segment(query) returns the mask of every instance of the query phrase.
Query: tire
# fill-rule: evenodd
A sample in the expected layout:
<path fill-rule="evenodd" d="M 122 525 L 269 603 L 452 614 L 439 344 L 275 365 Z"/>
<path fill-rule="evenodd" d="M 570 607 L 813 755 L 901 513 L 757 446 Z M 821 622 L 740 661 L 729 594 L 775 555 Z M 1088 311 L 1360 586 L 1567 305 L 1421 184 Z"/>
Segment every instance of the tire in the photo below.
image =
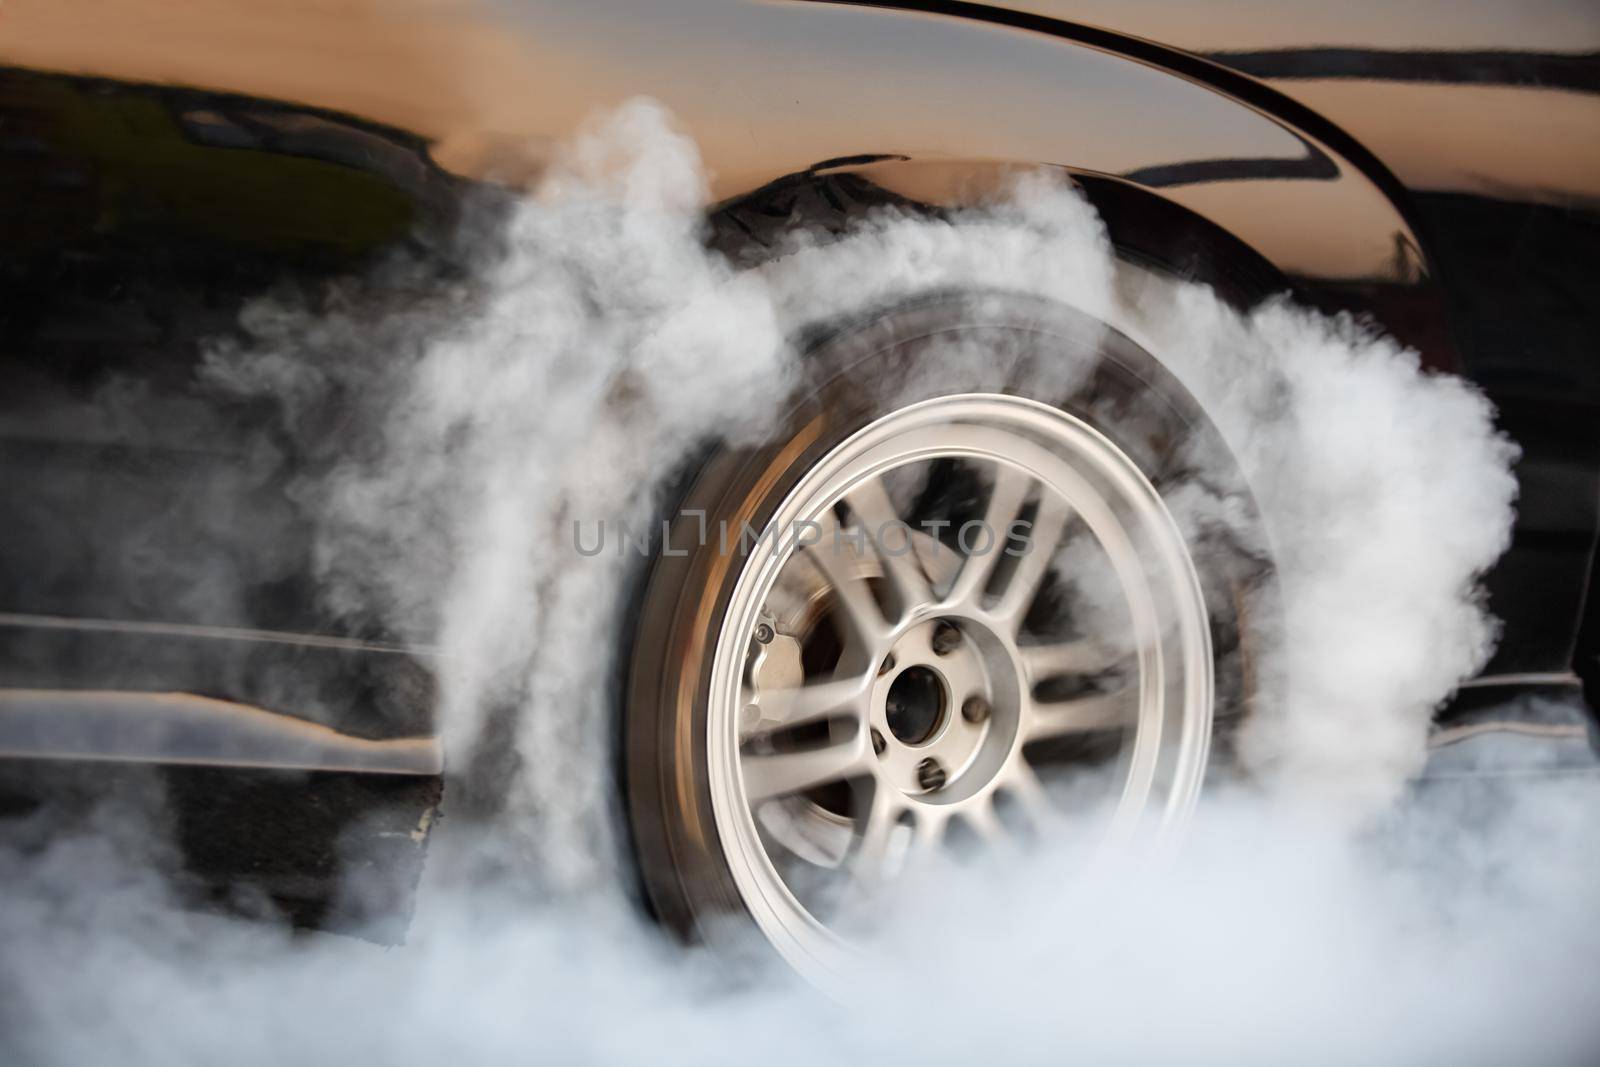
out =
<path fill-rule="evenodd" d="M 1161 497 L 1196 485 L 1253 524 L 1249 495 L 1216 429 L 1175 377 L 1131 339 L 1076 309 L 1006 293 L 932 293 L 815 333 L 806 349 L 806 381 L 770 445 L 713 454 L 687 488 L 665 545 L 644 586 L 624 700 L 623 757 L 630 824 L 646 890 L 658 917 L 686 938 L 777 954 L 811 980 L 828 985 L 852 969 L 859 948 L 849 923 L 869 921 L 871 888 L 886 881 L 883 841 L 897 834 L 914 863 L 927 830 L 931 850 L 982 849 L 993 834 L 1037 837 L 1052 817 L 1045 773 L 1070 773 L 1079 762 L 1128 773 L 1105 832 L 1132 840 L 1168 840 L 1183 827 L 1209 766 L 1226 759 L 1227 735 L 1248 708 L 1256 643 L 1251 618 L 1271 575 L 1253 530 L 1171 515 Z M 1126 612 L 1131 639 L 1104 664 L 1035 670 L 1034 663 L 1071 661 L 1085 647 L 1074 620 L 1084 603 Z M 807 780 L 794 756 L 849 751 L 850 776 L 752 802 L 785 782 Z M 887 502 L 902 520 L 919 519 L 896 563 L 892 545 L 848 538 Z M 970 514 L 1004 516 L 1019 491 L 1029 500 L 981 567 Z M 1065 558 L 1090 560 L 1082 572 L 1024 562 L 1058 519 Z M 796 690 L 796 671 L 807 685 L 839 679 L 852 710 L 808 719 L 827 692 Z M 1119 709 L 1091 728 L 1050 736 L 1060 709 Z M 795 520 L 802 510 L 832 532 L 833 561 Z M 804 894 L 793 865 L 825 866 L 831 855 L 836 871 Z M 861 574 L 827 582 L 843 541 Z M 959 442 L 959 454 L 891 461 L 944 441 Z M 1122 598 L 1088 595 L 1109 569 Z M 934 611 L 969 586 L 967 614 Z M 1121 811 L 1137 780 L 1146 784 L 1139 811 Z M 850 483 L 842 506 L 827 494 Z M 750 534 L 775 532 L 769 550 Z"/>

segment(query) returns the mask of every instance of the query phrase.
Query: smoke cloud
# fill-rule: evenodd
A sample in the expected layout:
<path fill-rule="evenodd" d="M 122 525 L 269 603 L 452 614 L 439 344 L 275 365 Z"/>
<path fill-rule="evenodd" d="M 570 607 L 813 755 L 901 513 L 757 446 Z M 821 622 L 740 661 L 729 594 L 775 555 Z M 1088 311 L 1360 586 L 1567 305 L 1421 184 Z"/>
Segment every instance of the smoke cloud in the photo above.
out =
<path fill-rule="evenodd" d="M 740 270 L 703 245 L 706 184 L 694 146 L 656 105 L 637 101 L 599 119 L 561 152 L 528 196 L 463 228 L 472 268 L 449 277 L 402 259 L 313 297 L 270 294 L 245 310 L 242 340 L 215 344 L 201 372 L 206 389 L 273 400 L 307 462 L 293 493 L 319 516 L 318 579 L 332 607 L 439 650 L 440 726 L 452 757 L 446 804 L 493 809 L 437 832 L 408 943 L 396 949 L 182 911 L 163 877 L 172 847 L 158 805 L 69 818 L 49 807 L 0 825 L 1 1034 L 10 1063 L 490 1060 L 810 1063 L 830 1059 L 1158 1062 L 1580 1062 L 1600 1048 L 1600 942 L 1591 915 L 1600 877 L 1594 778 L 1423 780 L 1433 709 L 1486 661 L 1496 635 L 1476 582 L 1508 544 L 1515 447 L 1494 429 L 1491 405 L 1469 384 L 1435 373 L 1372 327 L 1273 301 L 1241 314 L 1202 287 L 1159 277 L 1118 260 L 1093 209 L 1066 183 L 1023 174 L 1002 201 L 939 219 L 883 208 L 832 240 L 800 235 L 762 266 Z M 573 521 L 649 524 L 668 498 L 666 487 L 710 442 L 757 443 L 779 423 L 798 370 L 792 339 L 808 327 L 922 290 L 975 287 L 1030 293 L 1077 307 L 1156 352 L 1212 415 L 1256 495 L 1284 604 L 1265 696 L 1238 742 L 1242 773 L 1212 791 L 1181 854 L 1083 878 L 1065 847 L 945 869 L 894 907 L 872 996 L 829 1001 L 774 970 L 734 985 L 708 954 L 680 948 L 637 914 L 618 825 L 611 745 L 623 604 L 634 561 L 573 550 Z M 1236 521 L 1235 503 L 1191 484 L 1168 494 L 1179 522 Z M 329 434 L 328 396 L 346 400 Z M 473 777 L 495 773 L 495 797 Z"/>

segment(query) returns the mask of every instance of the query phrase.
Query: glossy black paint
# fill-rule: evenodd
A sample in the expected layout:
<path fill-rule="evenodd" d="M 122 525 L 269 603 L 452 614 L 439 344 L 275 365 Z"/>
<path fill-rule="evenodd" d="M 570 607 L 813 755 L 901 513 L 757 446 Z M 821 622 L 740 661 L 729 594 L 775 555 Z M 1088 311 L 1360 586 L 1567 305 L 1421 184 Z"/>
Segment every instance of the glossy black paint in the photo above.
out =
<path fill-rule="evenodd" d="M 498 118 L 505 128 L 554 138 L 576 115 L 642 87 L 666 99 L 701 137 L 721 182 L 712 238 L 731 255 L 761 222 L 804 226 L 827 197 L 939 207 L 954 201 L 930 172 L 968 179 L 1007 163 L 1055 164 L 1079 176 L 1125 249 L 1218 287 L 1240 305 L 1286 287 L 1316 306 L 1373 316 L 1437 367 L 1464 372 L 1486 388 L 1524 451 L 1516 543 L 1489 583 L 1506 635 L 1491 671 L 1559 673 L 1596 662 L 1582 620 L 1600 501 L 1600 373 L 1594 354 L 1600 194 L 1573 178 L 1552 186 L 1495 154 L 1445 159 L 1440 180 L 1374 132 L 1373 116 L 1403 111 L 1411 89 L 1443 89 L 1470 108 L 1474 93 L 1517 87 L 1525 115 L 1596 96 L 1596 54 L 1394 37 L 1382 5 L 1353 4 L 1337 39 L 1295 39 L 1292 13 L 1266 37 L 1247 3 L 1217 5 L 1208 32 L 1152 3 L 691 3 L 671 25 L 652 23 L 649 10 L 614 1 L 531 15 L 530 67 L 561 69 L 555 49 L 649 59 L 547 84 L 546 111 Z M 441 120 L 414 130 L 344 110 L 347 86 L 285 72 L 296 105 L 226 91 L 249 80 L 224 61 L 191 89 L 76 76 L 108 65 L 89 57 L 60 71 L 0 73 L 0 269 L 6 282 L 0 336 L 9 390 L 0 401 L 0 487 L 18 519 L 0 552 L 0 614 L 143 620 L 393 639 L 372 621 L 325 616 L 309 583 L 309 521 L 285 496 L 287 466 L 261 459 L 240 437 L 272 441 L 273 411 L 221 402 L 195 386 L 201 340 L 234 331 L 243 301 L 272 285 L 316 286 L 404 246 L 447 276 L 456 266 L 447 236 L 468 203 L 494 194 L 438 163 L 461 138 Z M 393 684 L 394 658 L 261 650 L 185 636 L 42 635 L 0 623 L 0 684 L 39 684 L 58 653 L 72 684 L 193 687 L 220 696 L 288 703 L 362 733 L 407 732 L 426 718 L 427 683 Z M 972 81 L 986 125 L 949 110 L 928 125 L 928 95 L 949 79 Z M 837 118 L 832 132 L 797 134 L 757 110 L 788 101 Z M 142 382 L 121 398 L 159 419 L 118 418 L 108 383 Z M 706 71 L 741 80 L 745 94 L 707 92 Z M 172 80 L 159 55 L 127 66 L 153 80 Z M 267 532 L 268 551 L 229 538 L 240 525 Z M 411 91 L 400 81 L 369 96 L 380 110 Z M 1105 122 L 1106 94 L 1142 123 Z M 1318 97 L 1329 85 L 1361 88 L 1360 101 Z M 196 564 L 177 576 L 150 563 L 165 556 Z M 1480 172 L 1494 195 L 1449 176 Z M 224 26 L 216 41 L 248 48 Z M 808 65 L 827 56 L 827 78 Z"/>

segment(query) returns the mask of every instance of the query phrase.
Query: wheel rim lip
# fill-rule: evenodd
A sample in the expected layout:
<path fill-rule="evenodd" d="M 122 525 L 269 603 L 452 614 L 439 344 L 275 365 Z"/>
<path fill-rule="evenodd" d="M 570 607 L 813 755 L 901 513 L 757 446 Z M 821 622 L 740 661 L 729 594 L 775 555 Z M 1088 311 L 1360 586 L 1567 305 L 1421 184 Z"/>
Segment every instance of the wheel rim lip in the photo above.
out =
<path fill-rule="evenodd" d="M 1203 593 L 1185 542 L 1155 487 L 1131 459 L 1106 436 L 1072 414 L 1040 402 L 1007 394 L 967 393 L 937 397 L 900 408 L 863 427 L 824 455 L 792 486 L 762 531 L 791 529 L 818 516 L 857 485 L 899 466 L 939 457 L 965 457 L 1010 464 L 1030 474 L 1080 512 L 1102 509 L 1098 522 L 1084 518 L 1098 542 L 1122 526 L 1098 491 L 1072 464 L 1087 460 L 1122 492 L 1117 503 L 1130 505 L 1150 536 L 1140 549 L 1157 552 L 1175 610 L 1171 620 L 1139 642 L 1140 707 L 1127 775 L 1104 841 L 1121 844 L 1148 828 L 1149 796 L 1158 765 L 1168 762 L 1170 783 L 1154 828 L 1154 840 L 1165 841 L 1185 823 L 1197 797 L 1207 759 L 1214 694 L 1211 637 Z M 741 662 L 756 615 L 797 548 L 779 549 L 759 538 L 730 595 L 715 644 L 707 720 L 707 766 L 714 820 L 732 877 L 750 917 L 780 955 L 806 978 L 826 987 L 843 981 L 858 950 L 811 914 L 794 895 L 761 842 L 740 767 L 737 716 Z M 952 426 L 997 431 L 1007 449 L 975 449 L 949 443 Z M 1182 694 L 1182 712 L 1174 729 L 1166 729 L 1161 706 L 1176 682 Z M 936 611 L 914 611 L 893 630 L 898 634 Z M 1183 671 L 1173 680 L 1167 661 L 1175 651 Z M 1069 459 L 1026 435 L 1040 436 L 1070 455 Z M 905 447 L 905 438 L 928 437 L 926 445 Z M 1118 567 L 1125 596 L 1129 585 Z M 1162 638 L 1163 627 L 1176 635 Z"/>

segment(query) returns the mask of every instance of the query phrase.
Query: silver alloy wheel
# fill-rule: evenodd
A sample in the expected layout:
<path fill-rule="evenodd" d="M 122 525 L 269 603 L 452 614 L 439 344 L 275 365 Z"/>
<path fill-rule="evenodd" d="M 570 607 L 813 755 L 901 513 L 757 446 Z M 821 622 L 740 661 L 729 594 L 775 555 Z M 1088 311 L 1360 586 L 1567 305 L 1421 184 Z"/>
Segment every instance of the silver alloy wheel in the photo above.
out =
<path fill-rule="evenodd" d="M 1121 843 L 1181 826 L 1195 802 L 1205 770 L 1214 702 L 1210 629 L 1200 583 L 1187 547 L 1154 486 L 1121 450 L 1084 422 L 1056 408 L 1012 395 L 962 394 L 917 403 L 884 416 L 834 448 L 796 483 L 754 544 L 728 601 L 711 666 L 707 762 L 715 823 L 739 895 L 760 930 L 788 962 L 813 980 L 830 984 L 848 971 L 853 942 L 840 934 L 849 912 L 821 919 L 803 899 L 795 863 L 842 873 L 847 903 L 930 851 L 959 827 L 978 842 L 1001 843 L 1021 824 L 1037 835 L 1074 816 L 1101 818 L 1100 840 Z M 892 488 L 899 473 L 937 459 L 984 470 L 988 491 L 980 522 L 957 550 L 905 525 Z M 1058 571 L 1074 527 L 1117 592 L 1117 633 L 1038 639 L 1026 621 L 1035 598 Z M 1064 808 L 1043 783 L 1030 753 L 1038 742 L 1107 730 L 1118 737 L 1114 795 L 1106 813 Z M 800 652 L 793 576 L 810 574 L 798 600 L 823 607 L 840 633 L 838 654 L 819 671 Z M 1049 688 L 1054 678 L 1099 676 L 1117 684 L 1062 694 Z M 844 811 L 820 795 L 842 783 L 863 801 Z"/>

